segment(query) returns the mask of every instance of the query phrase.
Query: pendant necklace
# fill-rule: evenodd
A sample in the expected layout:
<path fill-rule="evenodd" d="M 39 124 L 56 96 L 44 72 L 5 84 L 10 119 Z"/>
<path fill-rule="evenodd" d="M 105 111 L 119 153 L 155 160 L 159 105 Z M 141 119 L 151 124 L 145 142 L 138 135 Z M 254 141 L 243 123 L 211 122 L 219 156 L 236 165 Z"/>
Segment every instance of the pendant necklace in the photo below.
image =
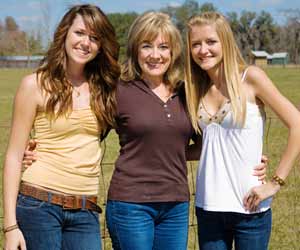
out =
<path fill-rule="evenodd" d="M 73 85 L 73 89 L 76 95 L 76 97 L 79 97 L 81 93 L 80 94 L 80 90 L 79 92 Z"/>

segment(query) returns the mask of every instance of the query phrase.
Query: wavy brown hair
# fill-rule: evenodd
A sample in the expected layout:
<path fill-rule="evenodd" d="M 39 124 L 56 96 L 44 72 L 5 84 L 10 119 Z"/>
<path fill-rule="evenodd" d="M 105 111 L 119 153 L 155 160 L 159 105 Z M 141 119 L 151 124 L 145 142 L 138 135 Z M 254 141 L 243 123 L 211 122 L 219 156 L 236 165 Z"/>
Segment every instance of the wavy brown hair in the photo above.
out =
<path fill-rule="evenodd" d="M 48 116 L 52 119 L 56 119 L 57 117 L 71 112 L 72 108 L 72 84 L 66 79 L 66 66 L 67 57 L 65 47 L 65 42 L 69 28 L 70 28 L 75 18 L 79 15 L 83 18 L 85 24 L 97 37 L 101 46 L 97 55 L 94 59 L 86 64 L 84 70 L 85 76 L 89 84 L 90 94 L 90 101 L 91 107 L 96 116 L 101 129 L 105 130 L 109 126 L 115 126 L 115 120 L 116 106 L 115 93 L 116 87 L 120 73 L 120 68 L 118 64 L 119 46 L 116 38 L 115 31 L 112 25 L 105 14 L 97 6 L 86 4 L 72 6 L 63 17 L 56 29 L 53 41 L 49 49 L 37 70 L 37 74 L 41 85 L 41 89 L 45 92 L 48 98 L 45 106 L 45 110 Z"/>
<path fill-rule="evenodd" d="M 171 48 L 171 62 L 169 67 L 164 77 L 167 84 L 169 84 L 171 89 L 173 90 L 178 87 L 182 76 L 182 41 L 181 36 L 178 30 L 172 22 L 170 16 L 162 12 L 158 12 L 150 11 L 151 12 L 146 12 L 135 19 L 135 20 L 131 26 L 128 35 L 128 39 L 125 63 L 122 66 L 121 79 L 127 82 L 135 79 L 139 79 L 142 73 L 138 61 L 138 48 L 140 44 L 146 41 L 153 41 L 161 33 L 169 43 Z"/>

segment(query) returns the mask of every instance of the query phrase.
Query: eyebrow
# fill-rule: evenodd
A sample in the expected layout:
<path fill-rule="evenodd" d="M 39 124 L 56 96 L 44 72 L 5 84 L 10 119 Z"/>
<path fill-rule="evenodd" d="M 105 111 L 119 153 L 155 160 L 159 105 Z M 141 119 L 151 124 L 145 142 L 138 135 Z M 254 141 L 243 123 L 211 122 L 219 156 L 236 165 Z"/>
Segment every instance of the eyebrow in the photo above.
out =
<path fill-rule="evenodd" d="M 154 42 L 150 41 L 143 41 L 139 44 L 144 44 L 144 43 L 148 44 L 152 44 Z M 165 42 L 158 43 L 161 45 L 164 44 L 168 45 L 171 44 L 167 41 Z"/>
<path fill-rule="evenodd" d="M 218 38 L 214 37 L 208 37 L 206 39 L 202 39 L 205 41 L 210 40 L 218 40 Z M 194 42 L 200 42 L 203 40 L 196 38 L 198 39 L 192 40 L 191 39 L 192 44 Z"/>

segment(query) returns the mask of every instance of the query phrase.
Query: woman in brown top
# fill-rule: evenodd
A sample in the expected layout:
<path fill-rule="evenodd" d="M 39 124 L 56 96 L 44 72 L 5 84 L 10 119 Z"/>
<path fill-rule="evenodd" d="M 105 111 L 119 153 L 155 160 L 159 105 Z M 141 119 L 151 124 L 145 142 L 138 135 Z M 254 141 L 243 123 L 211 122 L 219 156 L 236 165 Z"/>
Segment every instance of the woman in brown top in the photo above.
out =
<path fill-rule="evenodd" d="M 127 47 L 127 59 L 122 68 L 121 79 L 117 89 L 117 130 L 120 140 L 120 154 L 117 160 L 109 189 L 106 216 L 108 226 L 114 249 L 130 250 L 153 249 L 186 249 L 187 243 L 189 208 L 189 194 L 186 163 L 186 152 L 189 148 L 189 142 L 194 132 L 185 108 L 180 78 L 182 44 L 180 35 L 168 15 L 157 12 L 148 12 L 138 17 L 132 25 L 129 31 L 129 39 Z"/>

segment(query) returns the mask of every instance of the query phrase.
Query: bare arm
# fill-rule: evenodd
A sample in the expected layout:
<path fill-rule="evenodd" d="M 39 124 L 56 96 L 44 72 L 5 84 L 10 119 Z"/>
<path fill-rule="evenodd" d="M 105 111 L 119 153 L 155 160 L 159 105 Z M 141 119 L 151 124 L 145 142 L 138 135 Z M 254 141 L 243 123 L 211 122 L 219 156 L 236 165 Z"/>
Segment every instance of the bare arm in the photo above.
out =
<path fill-rule="evenodd" d="M 281 158 L 274 174 L 284 180 L 288 175 L 295 161 L 299 154 L 300 150 L 300 113 L 292 103 L 279 92 L 272 82 L 262 70 L 256 67 L 250 67 L 248 71 L 247 80 L 253 88 L 256 96 L 273 110 L 289 130 L 289 134 L 286 147 L 281 156 Z M 273 182 L 269 182 L 264 185 L 252 189 L 251 191 L 257 198 L 251 202 L 245 201 L 246 207 L 257 206 L 261 200 L 263 200 L 275 194 L 280 189 L 279 185 Z M 249 205 L 249 203 L 253 204 Z"/>
<path fill-rule="evenodd" d="M 3 174 L 3 190 L 4 212 L 4 228 L 17 224 L 16 217 L 16 203 L 21 173 L 22 159 L 27 142 L 34 119 L 37 105 L 37 97 L 38 89 L 34 75 L 32 75 L 24 78 L 21 83 L 15 97 L 10 137 L 5 159 Z M 9 249 L 16 249 L 19 245 L 22 250 L 25 249 L 25 243 L 21 231 L 16 230 L 5 233 L 5 247 Z"/>

